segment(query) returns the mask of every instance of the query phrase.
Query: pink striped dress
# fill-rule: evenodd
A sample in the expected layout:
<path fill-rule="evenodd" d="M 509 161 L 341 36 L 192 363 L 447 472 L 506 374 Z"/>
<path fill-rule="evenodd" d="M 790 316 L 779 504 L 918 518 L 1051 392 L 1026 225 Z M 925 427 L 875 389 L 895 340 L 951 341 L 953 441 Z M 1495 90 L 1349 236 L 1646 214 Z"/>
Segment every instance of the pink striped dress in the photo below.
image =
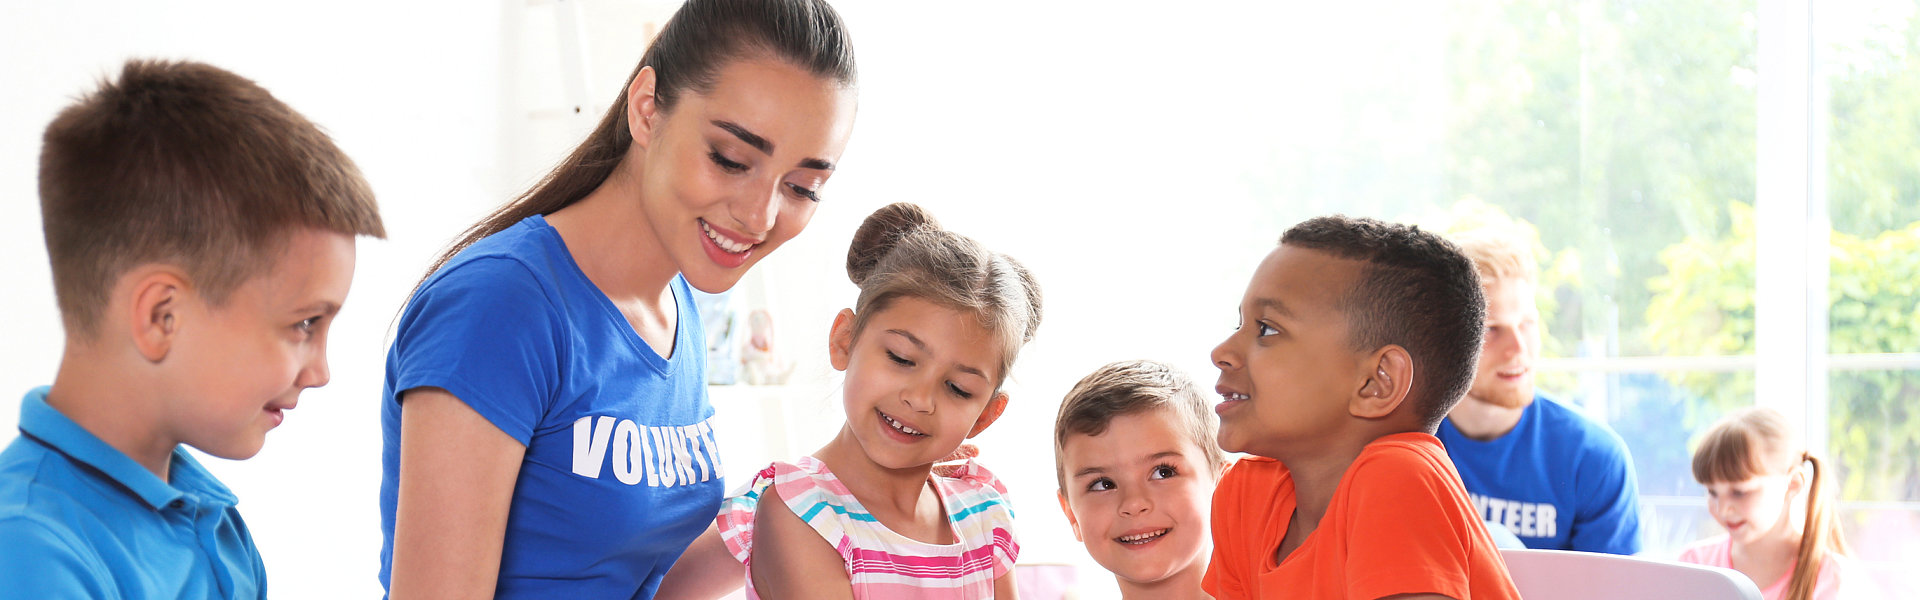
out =
<path fill-rule="evenodd" d="M 760 472 L 744 494 L 728 498 L 718 518 L 718 527 L 730 552 L 744 564 L 748 563 L 752 546 L 754 512 L 759 499 L 770 484 L 776 487 L 787 506 L 837 549 L 847 567 L 855 599 L 920 598 L 987 599 L 994 596 L 994 580 L 1012 571 L 1019 549 L 1012 532 L 1012 513 L 1004 486 L 987 470 L 969 461 L 957 478 L 934 476 L 933 481 L 942 497 L 958 543 L 947 545 L 923 543 L 898 534 L 877 521 L 824 464 L 812 457 L 802 457 L 794 464 L 776 462 Z M 749 575 L 746 586 L 748 598 L 758 598 Z"/>

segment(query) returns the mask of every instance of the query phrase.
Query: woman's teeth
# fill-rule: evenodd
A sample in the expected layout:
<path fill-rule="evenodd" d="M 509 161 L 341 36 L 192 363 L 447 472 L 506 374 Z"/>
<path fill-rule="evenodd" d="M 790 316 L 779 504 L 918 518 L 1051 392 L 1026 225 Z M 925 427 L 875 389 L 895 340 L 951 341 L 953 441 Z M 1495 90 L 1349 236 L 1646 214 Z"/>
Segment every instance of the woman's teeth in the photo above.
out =
<path fill-rule="evenodd" d="M 1155 531 L 1139 534 L 1123 536 L 1114 539 L 1120 543 L 1132 545 L 1143 544 L 1156 538 L 1168 533 L 1169 529 L 1164 528 Z"/>
<path fill-rule="evenodd" d="M 1226 393 L 1222 395 L 1225 401 L 1242 401 L 1250 399 L 1249 395 L 1241 393 Z"/>
<path fill-rule="evenodd" d="M 912 435 L 919 436 L 925 436 L 926 434 L 904 424 L 883 413 L 879 413 L 882 419 L 893 428 L 898 431 Z"/>
<path fill-rule="evenodd" d="M 703 220 L 699 224 L 709 239 L 713 240 L 720 248 L 728 252 L 737 254 L 745 251 L 751 248 L 753 244 L 746 244 L 734 242 L 725 236 L 721 235 L 713 229 Z"/>

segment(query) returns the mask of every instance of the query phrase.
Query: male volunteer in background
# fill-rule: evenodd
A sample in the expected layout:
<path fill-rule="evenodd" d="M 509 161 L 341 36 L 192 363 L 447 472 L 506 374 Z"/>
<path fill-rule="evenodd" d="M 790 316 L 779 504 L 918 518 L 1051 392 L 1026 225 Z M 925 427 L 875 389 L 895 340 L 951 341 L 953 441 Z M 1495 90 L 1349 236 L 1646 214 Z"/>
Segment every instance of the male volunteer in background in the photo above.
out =
<path fill-rule="evenodd" d="M 1490 526 L 1499 525 L 1515 534 L 1528 548 L 1632 554 L 1641 549 L 1636 479 L 1630 457 L 1620 437 L 1571 408 L 1534 391 L 1533 366 L 1538 357 L 1541 338 L 1536 300 L 1536 270 L 1528 244 L 1514 236 L 1486 229 L 1457 236 L 1454 240 L 1477 265 L 1488 300 L 1487 331 L 1475 380 L 1467 395 L 1440 425 L 1437 434 L 1451 456 L 1473 501 Z"/>

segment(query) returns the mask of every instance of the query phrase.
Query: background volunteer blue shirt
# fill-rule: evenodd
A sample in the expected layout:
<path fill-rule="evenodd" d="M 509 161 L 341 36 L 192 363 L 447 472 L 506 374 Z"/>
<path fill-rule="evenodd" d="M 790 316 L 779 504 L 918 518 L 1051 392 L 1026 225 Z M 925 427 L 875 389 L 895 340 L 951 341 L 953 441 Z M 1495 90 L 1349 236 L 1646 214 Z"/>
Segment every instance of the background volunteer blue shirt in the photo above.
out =
<path fill-rule="evenodd" d="M 98 438 L 46 403 L 47 387 L 28 392 L 21 405 L 20 434 L 0 455 L 0 599 L 91 598 L 97 599 L 266 598 L 266 579 L 261 557 L 235 506 L 235 496 L 181 448 L 174 449 L 167 482 Z"/>
<path fill-rule="evenodd" d="M 1487 521 L 1505 526 L 1530 548 L 1632 554 L 1641 548 L 1636 476 L 1626 446 L 1614 432 L 1544 395 L 1536 394 L 1512 431 L 1491 441 L 1477 441 L 1464 436 L 1449 419 L 1443 420 L 1436 435 L 1446 447 L 1474 503 Z"/>
<path fill-rule="evenodd" d="M 403 313 L 388 357 L 382 419 L 384 446 L 380 503 L 383 537 L 380 578 L 384 587 L 390 583 L 401 425 L 399 392 L 422 387 L 444 388 L 527 448 L 511 501 L 496 593 L 498 598 L 650 598 L 663 575 L 694 538 L 716 517 L 724 487 L 706 391 L 704 337 L 684 279 L 676 277 L 671 285 L 678 316 L 671 359 L 664 359 L 643 341 L 616 307 L 578 268 L 559 235 L 541 216 L 532 216 L 463 250 L 423 284 Z"/>

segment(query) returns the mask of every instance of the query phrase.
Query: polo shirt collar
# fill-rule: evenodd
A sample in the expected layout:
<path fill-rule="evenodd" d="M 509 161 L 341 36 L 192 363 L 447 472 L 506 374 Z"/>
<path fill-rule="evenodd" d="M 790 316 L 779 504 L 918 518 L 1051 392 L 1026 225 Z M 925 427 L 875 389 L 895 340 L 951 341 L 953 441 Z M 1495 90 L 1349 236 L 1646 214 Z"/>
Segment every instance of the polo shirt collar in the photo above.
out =
<path fill-rule="evenodd" d="M 45 445 L 77 462 L 90 466 L 105 479 L 125 489 L 153 510 L 161 510 L 178 501 L 198 505 L 207 504 L 231 506 L 238 502 L 233 494 L 181 447 L 174 448 L 169 471 L 172 483 L 164 481 L 128 456 L 104 442 L 46 402 L 50 387 L 42 386 L 29 391 L 21 403 L 20 430 Z"/>

